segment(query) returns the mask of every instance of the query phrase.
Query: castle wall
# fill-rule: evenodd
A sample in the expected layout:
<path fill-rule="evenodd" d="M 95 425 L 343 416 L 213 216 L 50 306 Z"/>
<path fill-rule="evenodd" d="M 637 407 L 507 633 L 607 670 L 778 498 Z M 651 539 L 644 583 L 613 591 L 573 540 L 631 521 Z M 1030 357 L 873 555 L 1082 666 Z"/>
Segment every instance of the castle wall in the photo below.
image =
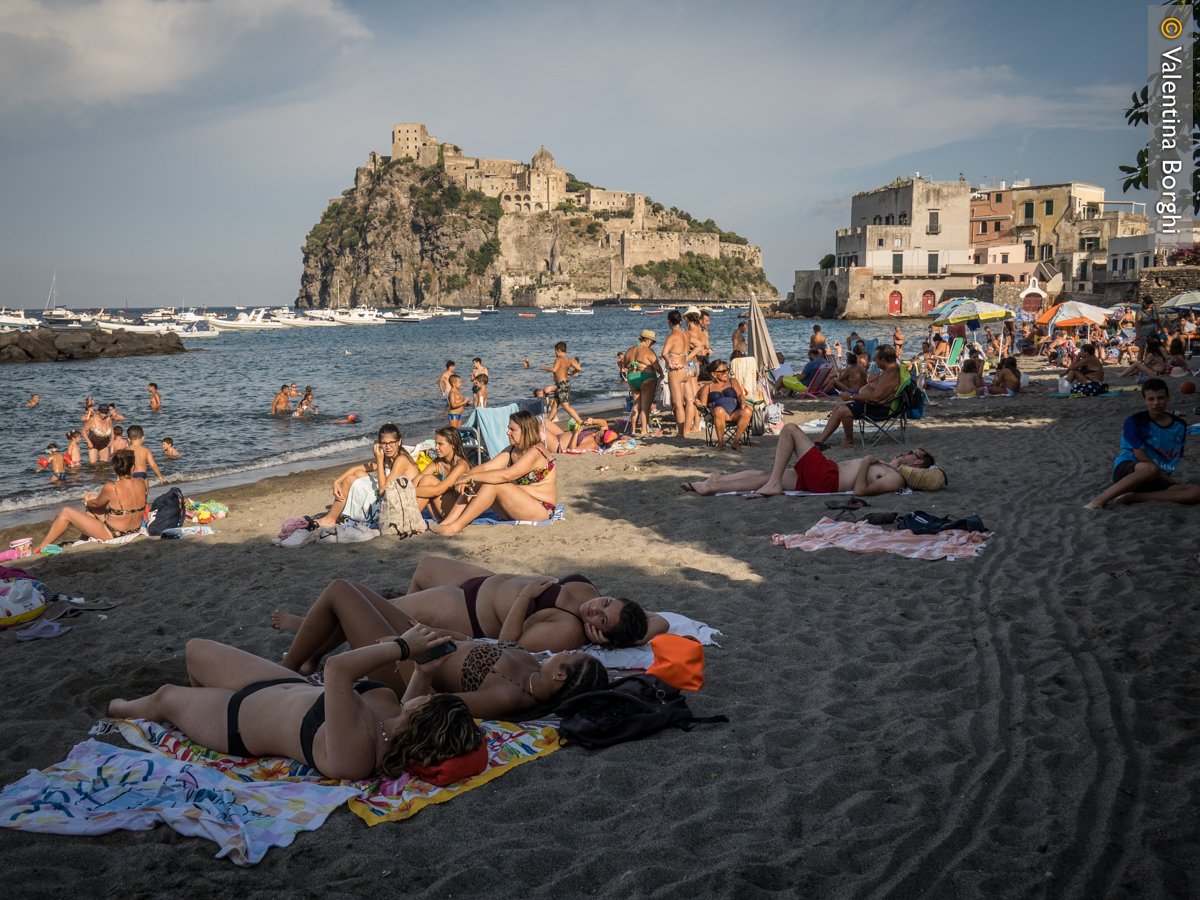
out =
<path fill-rule="evenodd" d="M 739 258 L 747 261 L 752 265 L 758 268 L 762 268 L 762 252 L 761 247 L 726 243 L 719 243 L 720 258 Z"/>

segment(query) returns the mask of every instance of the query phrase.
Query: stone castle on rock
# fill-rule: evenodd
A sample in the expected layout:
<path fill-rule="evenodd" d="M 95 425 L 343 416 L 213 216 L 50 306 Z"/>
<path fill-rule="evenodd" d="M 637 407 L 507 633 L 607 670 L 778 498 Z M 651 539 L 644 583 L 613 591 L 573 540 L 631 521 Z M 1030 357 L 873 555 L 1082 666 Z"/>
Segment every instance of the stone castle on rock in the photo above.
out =
<path fill-rule="evenodd" d="M 332 201 L 308 237 L 298 306 L 332 306 L 338 295 L 351 305 L 408 306 L 426 302 L 468 307 L 492 301 L 504 305 L 541 306 L 624 297 L 675 299 L 729 299 L 745 297 L 752 289 L 765 299 L 778 296 L 762 271 L 761 250 L 738 236 L 633 192 L 605 190 L 574 179 L 542 145 L 529 162 L 466 156 L 455 144 L 441 142 L 421 123 L 399 123 L 393 126 L 391 156 L 370 153 L 367 164 L 356 171 L 355 187 Z"/>

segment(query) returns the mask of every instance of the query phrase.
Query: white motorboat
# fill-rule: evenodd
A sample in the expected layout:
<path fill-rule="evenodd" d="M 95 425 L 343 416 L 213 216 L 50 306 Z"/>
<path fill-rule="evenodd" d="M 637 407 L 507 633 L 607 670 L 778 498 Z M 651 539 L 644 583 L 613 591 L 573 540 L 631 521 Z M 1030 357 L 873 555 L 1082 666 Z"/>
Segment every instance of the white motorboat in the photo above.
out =
<path fill-rule="evenodd" d="M 206 314 L 201 313 L 197 313 L 194 308 L 188 308 L 174 316 L 174 322 L 182 324 L 195 324 L 207 322 Z"/>
<path fill-rule="evenodd" d="M 496 309 L 494 305 L 489 305 L 478 310 L 480 315 L 495 315 L 499 314 L 499 310 Z"/>
<path fill-rule="evenodd" d="M 10 310 L 6 308 L 0 308 L 0 325 L 11 326 L 15 328 L 36 327 L 42 324 L 41 320 L 31 317 L 26 317 L 24 309 L 16 310 Z"/>
<path fill-rule="evenodd" d="M 462 321 L 467 322 L 473 322 L 480 320 L 478 315 L 462 315 Z"/>
<path fill-rule="evenodd" d="M 165 307 L 152 310 L 141 315 L 141 319 L 147 323 L 163 323 L 174 320 L 178 313 L 177 309 L 173 307 Z"/>
<path fill-rule="evenodd" d="M 574 307 L 565 310 L 567 315 L 586 316 L 590 316 L 594 314 L 594 310 L 590 307 Z"/>
<path fill-rule="evenodd" d="M 215 338 L 220 336 L 220 331 L 211 327 L 204 328 L 197 324 L 191 324 L 183 325 L 173 324 L 166 327 L 168 331 L 179 335 L 180 338 L 185 339 Z"/>
<path fill-rule="evenodd" d="M 368 307 L 355 307 L 334 312 L 333 318 L 335 322 L 348 325 L 363 325 L 386 324 L 387 320 L 381 316 L 376 309 Z"/>
<path fill-rule="evenodd" d="M 423 307 L 423 311 L 431 317 L 436 318 L 458 316 L 462 315 L 462 309 L 447 309 L 436 305 L 431 307 Z"/>
<path fill-rule="evenodd" d="M 340 324 L 329 319 L 318 318 L 302 315 L 296 315 L 294 311 L 286 307 L 270 311 L 270 320 L 280 322 L 289 327 L 335 327 Z"/>
<path fill-rule="evenodd" d="M 392 311 L 388 311 L 382 314 L 383 319 L 390 323 L 419 323 L 434 318 L 431 314 L 424 312 L 419 312 L 414 308 L 408 308 L 407 312 Z"/>
<path fill-rule="evenodd" d="M 124 330 L 132 333 L 155 334 L 163 334 L 172 327 L 168 322 L 155 322 L 147 323 L 119 317 L 105 316 L 95 318 L 94 324 L 101 329 L 109 333 L 119 330 Z"/>
<path fill-rule="evenodd" d="M 256 308 L 248 314 L 244 312 L 238 314 L 235 319 L 225 319 L 215 316 L 210 316 L 209 321 L 212 326 L 220 330 L 281 330 L 289 327 L 283 323 L 266 319 L 267 308 Z"/>

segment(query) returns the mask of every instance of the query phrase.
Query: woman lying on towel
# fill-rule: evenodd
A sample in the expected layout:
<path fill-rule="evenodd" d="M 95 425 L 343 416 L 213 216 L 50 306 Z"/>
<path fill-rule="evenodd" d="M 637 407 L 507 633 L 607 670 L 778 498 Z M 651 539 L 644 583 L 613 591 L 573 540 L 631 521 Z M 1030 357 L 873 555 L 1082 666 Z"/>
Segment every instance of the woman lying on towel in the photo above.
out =
<path fill-rule="evenodd" d="M 194 741 L 210 749 L 240 757 L 283 756 L 304 761 L 327 778 L 360 781 L 371 776 L 398 777 L 407 767 L 436 765 L 479 748 L 482 736 L 464 700 L 451 694 L 432 694 L 428 684 L 445 657 L 415 668 L 410 657 L 448 641 L 424 625 L 412 625 L 400 639 L 371 643 L 329 659 L 324 669 L 324 688 L 310 684 L 291 670 L 238 649 L 208 640 L 191 639 L 185 649 L 190 686 L 164 685 L 151 695 L 134 700 L 114 699 L 109 706 L 110 716 L 170 721 Z M 399 691 L 377 681 L 358 681 L 371 673 L 387 673 Z M 410 687 L 396 674 L 403 670 Z"/>
<path fill-rule="evenodd" d="M 565 431 L 548 418 L 543 424 L 546 445 L 554 454 L 575 450 L 585 450 L 602 451 L 618 440 L 619 435 L 608 427 L 607 421 L 602 419 L 586 418 L 575 431 Z"/>
<path fill-rule="evenodd" d="M 620 648 L 642 645 L 670 628 L 660 615 L 645 612 L 636 601 L 603 596 L 584 575 L 567 575 L 561 579 L 496 573 L 469 563 L 429 555 L 420 561 L 405 596 L 386 601 L 400 611 L 399 623 L 410 617 L 453 634 L 455 639 L 488 638 L 515 642 L 531 652 L 572 650 L 591 643 Z M 271 620 L 279 628 L 300 628 L 305 619 L 276 611 Z M 353 586 L 366 597 L 384 599 L 361 585 Z"/>
<path fill-rule="evenodd" d="M 455 535 L 490 508 L 505 519 L 540 522 L 548 520 L 555 511 L 557 500 L 555 461 L 542 444 L 541 430 L 537 419 L 531 412 L 521 410 L 510 417 L 507 433 L 511 445 L 457 479 L 456 486 L 460 491 L 459 498 L 441 523 L 432 524 L 429 530 L 444 535 Z"/>
<path fill-rule="evenodd" d="M 556 654 L 541 664 L 531 653 L 512 645 L 459 640 L 453 652 L 417 667 L 405 656 L 392 653 L 371 675 L 407 698 L 431 693 L 456 695 L 476 718 L 535 718 L 547 714 L 571 696 L 608 687 L 606 668 L 594 657 L 578 651 Z M 306 616 L 282 663 L 293 672 L 314 671 L 322 656 L 346 641 L 352 648 L 395 647 L 394 638 L 413 621 L 377 594 L 349 582 L 336 580 L 323 592 Z"/>
<path fill-rule="evenodd" d="M 146 480 L 131 478 L 135 457 L 134 452 L 126 449 L 113 453 L 112 466 L 117 477 L 116 481 L 105 484 L 98 494 L 84 494 L 85 512 L 65 506 L 57 516 L 48 532 L 34 550 L 35 555 L 55 542 L 73 525 L 86 536 L 103 542 L 135 533 L 140 531 L 147 498 L 148 484 Z"/>
<path fill-rule="evenodd" d="M 397 426 L 389 422 L 380 427 L 373 450 L 373 461 L 350 468 L 333 483 L 334 501 L 328 513 L 316 521 L 323 527 L 335 527 L 341 514 L 360 521 L 370 521 L 377 517 L 377 511 L 373 509 L 391 479 L 404 476 L 414 480 L 419 473 L 414 461 L 402 447 L 402 436 Z"/>

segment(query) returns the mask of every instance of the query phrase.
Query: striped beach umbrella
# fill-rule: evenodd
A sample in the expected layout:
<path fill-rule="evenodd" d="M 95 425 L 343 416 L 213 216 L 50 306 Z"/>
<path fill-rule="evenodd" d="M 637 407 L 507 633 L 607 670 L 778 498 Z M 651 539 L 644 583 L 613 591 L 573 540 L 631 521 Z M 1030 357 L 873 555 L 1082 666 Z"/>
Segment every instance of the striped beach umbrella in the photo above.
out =
<path fill-rule="evenodd" d="M 1010 307 L 1000 305 L 972 299 L 947 308 L 934 322 L 935 325 L 953 324 L 972 320 L 985 321 L 1001 320 L 1015 318 L 1015 311 Z"/>

